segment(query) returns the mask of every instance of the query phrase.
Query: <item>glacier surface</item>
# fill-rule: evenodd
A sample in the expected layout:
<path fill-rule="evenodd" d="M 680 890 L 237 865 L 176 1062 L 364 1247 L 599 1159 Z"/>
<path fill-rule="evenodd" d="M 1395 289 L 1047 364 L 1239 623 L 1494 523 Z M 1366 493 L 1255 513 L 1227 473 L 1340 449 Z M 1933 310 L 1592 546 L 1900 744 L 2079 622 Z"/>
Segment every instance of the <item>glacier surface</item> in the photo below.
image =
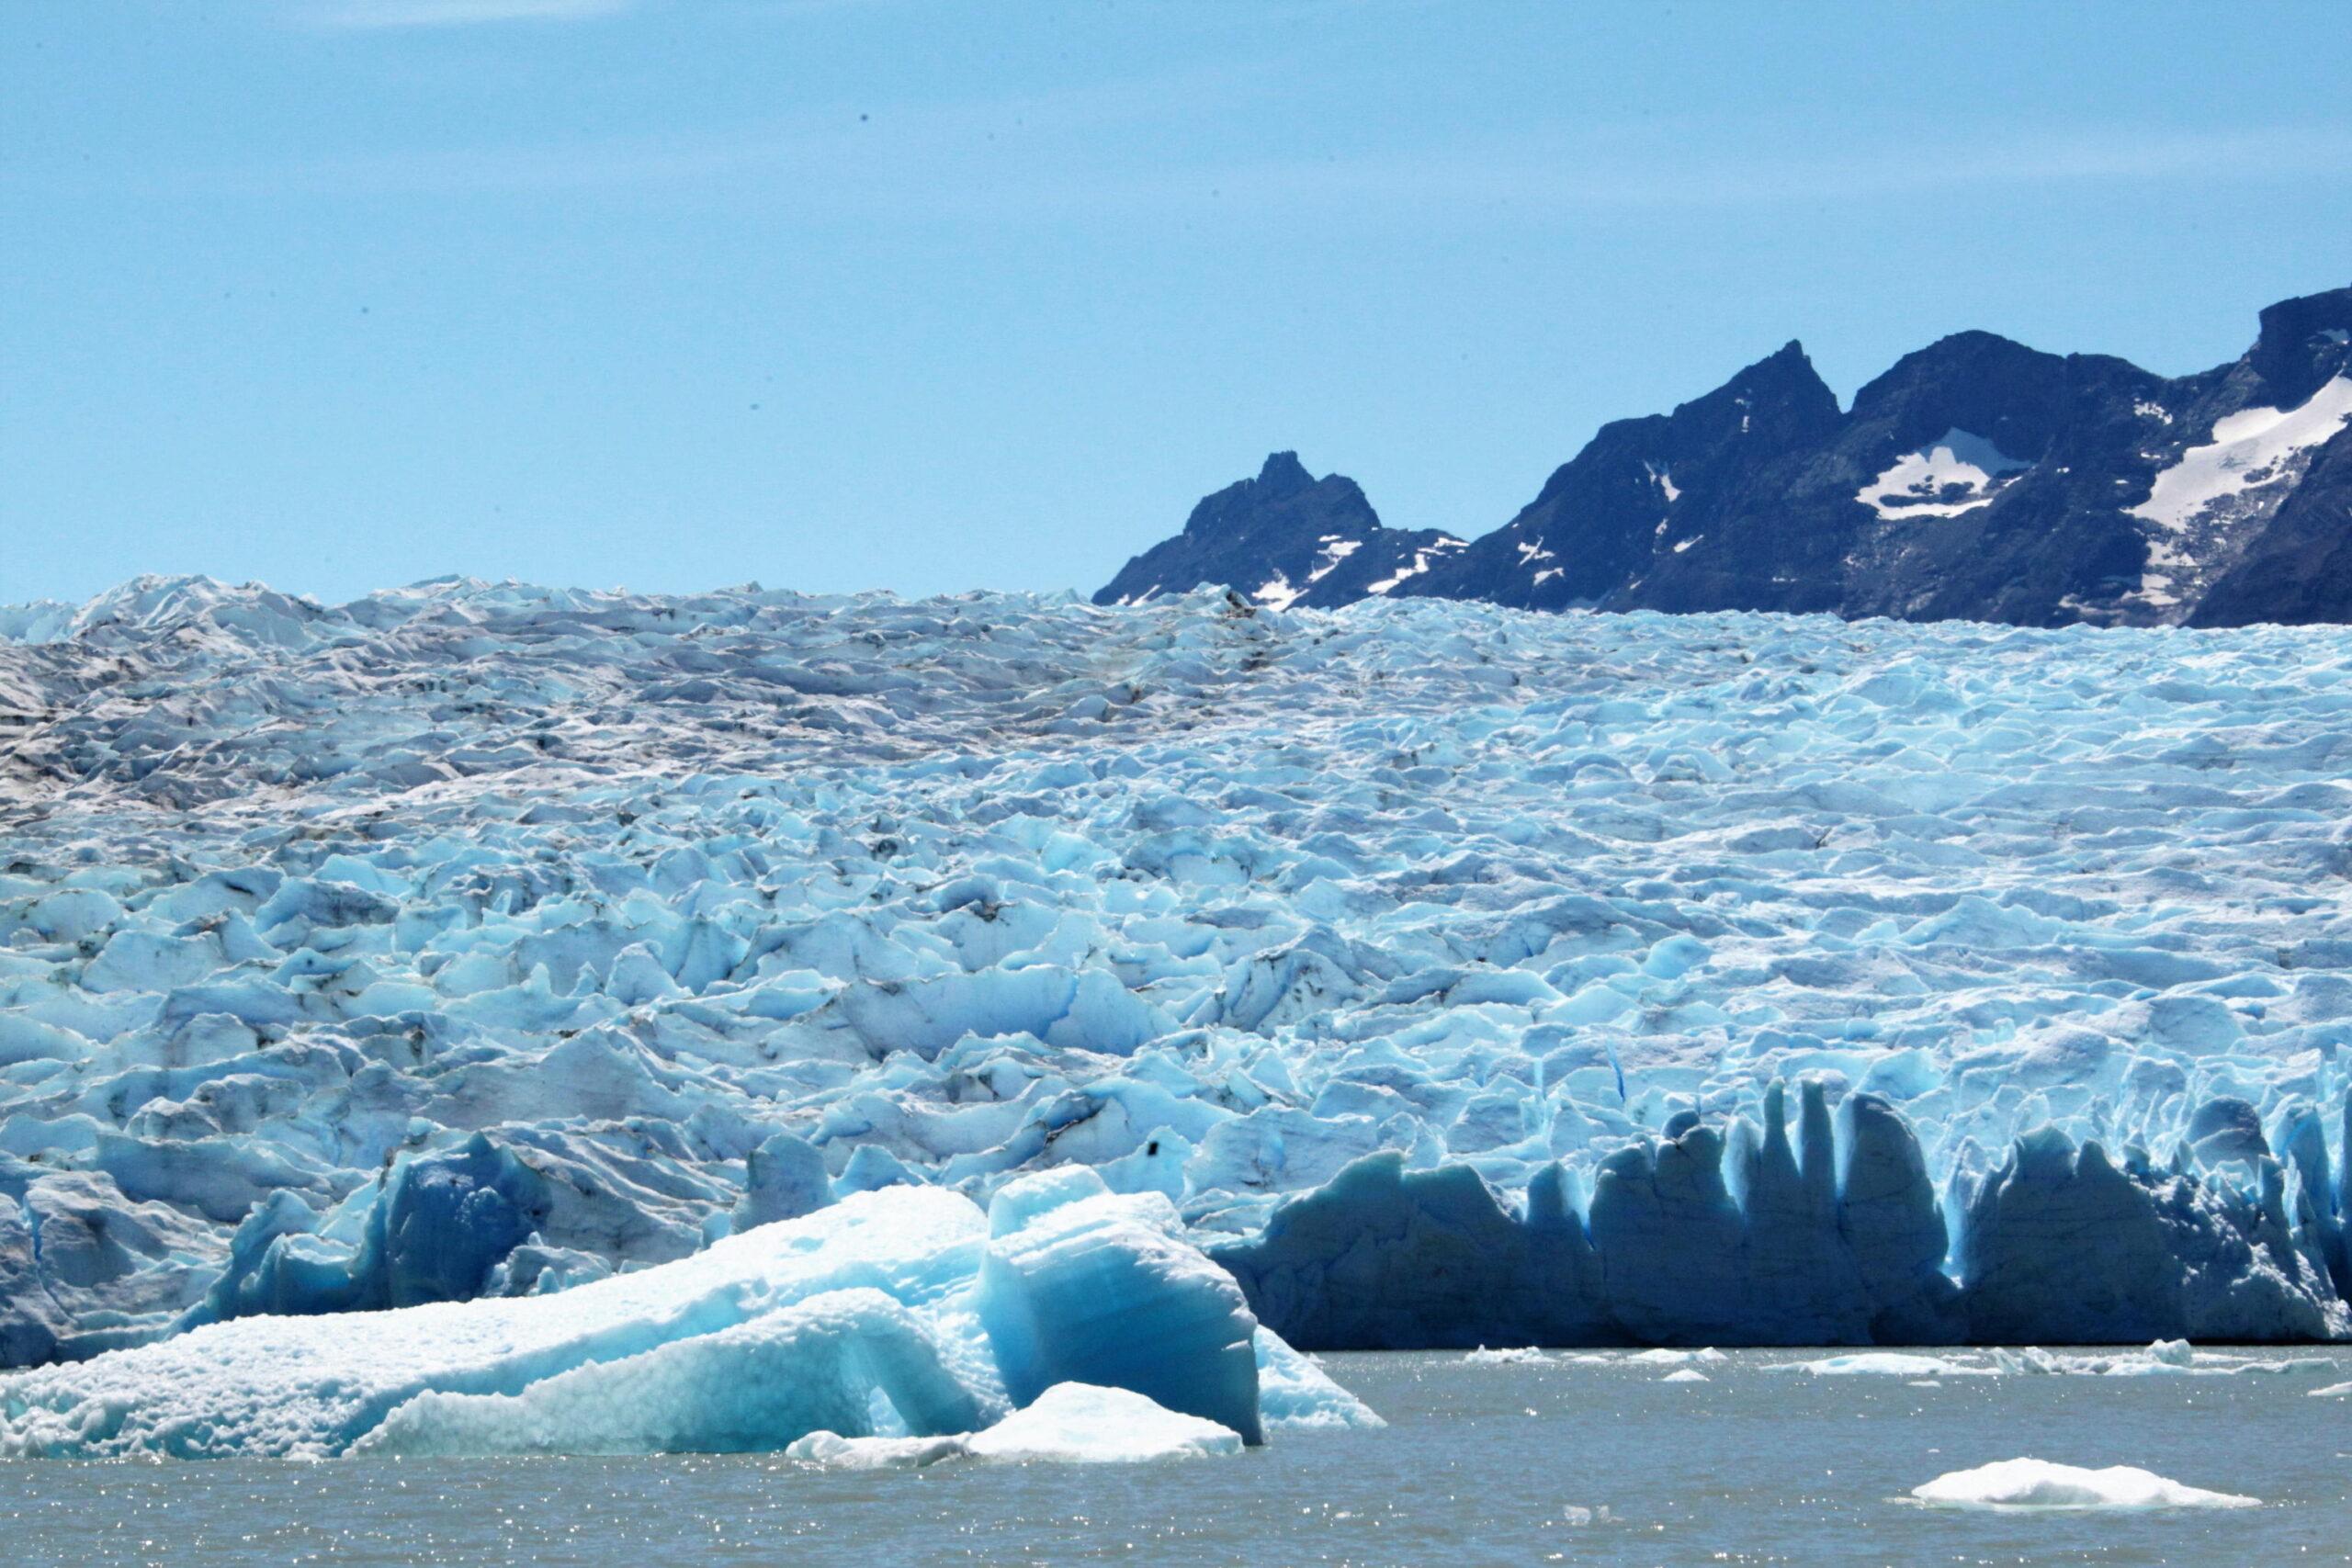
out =
<path fill-rule="evenodd" d="M 1097 1288 L 1147 1291 L 1196 1247 L 1222 1263 L 1269 1331 L 1297 1345 L 2113 1343 L 2346 1335 L 2346 1041 L 2352 1036 L 2351 635 L 2341 628 L 2052 631 L 1750 615 L 1540 615 L 1424 601 L 1279 613 L 1212 590 L 1115 610 L 1034 596 L 820 598 L 748 588 L 674 597 L 440 581 L 337 605 L 200 580 L 141 579 L 89 604 L 0 610 L 0 1364 L 32 1366 L 213 1341 L 245 1321 L 492 1301 L 596 1302 L 890 1192 L 986 1205 L 1024 1175 L 1091 1168 L 1108 1193 L 1060 1197 L 1004 1238 L 975 1240 L 974 1312 L 1023 1400 L 1064 1383 L 1125 1387 L 1169 1405 L 1137 1339 L 1104 1336 Z M 862 1297 L 798 1318 L 638 1348 L 686 1382 L 729 1363 L 914 1345 Z M 418 1385 L 419 1410 L 523 1447 L 583 1390 L 551 1371 L 520 1389 Z M 1165 1331 L 1216 1339 L 1202 1416 L 1245 1435 L 1248 1346 L 1185 1308 Z M 1086 1214 L 1115 1195 L 1156 1203 L 1151 1243 L 1097 1251 Z"/>

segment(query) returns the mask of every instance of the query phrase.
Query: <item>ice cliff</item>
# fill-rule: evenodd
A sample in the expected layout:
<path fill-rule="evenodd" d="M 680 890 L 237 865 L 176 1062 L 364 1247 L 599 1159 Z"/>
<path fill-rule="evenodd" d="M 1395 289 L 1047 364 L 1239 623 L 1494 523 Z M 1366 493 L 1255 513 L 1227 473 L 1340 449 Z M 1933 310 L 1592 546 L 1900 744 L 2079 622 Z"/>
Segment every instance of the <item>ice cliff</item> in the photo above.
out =
<path fill-rule="evenodd" d="M 0 1362 L 26 1366 L 303 1331 L 288 1314 L 600 1301 L 904 1188 L 979 1210 L 1025 1174 L 1091 1167 L 1112 1191 L 1167 1204 L 1166 1247 L 1209 1249 L 1277 1331 L 1313 1345 L 2325 1337 L 2344 1333 L 2346 1148 L 2352 635 L 2338 629 L 2047 631 L 1758 615 L 1541 615 L 1426 600 L 1274 613 L 1207 593 L 1114 611 L 1037 597 L 815 598 L 748 588 L 680 598 L 436 581 L 337 606 L 201 580 L 141 580 L 89 604 L 0 614 Z M 1040 1282 L 1041 1259 L 1009 1242 L 973 1266 L 1005 1400 L 1070 1383 L 1170 1394 L 1081 1292 Z M 1084 1266 L 1141 1290 L 1168 1259 L 1142 1246 Z M 416 1375 L 453 1418 L 485 1391 Z"/>

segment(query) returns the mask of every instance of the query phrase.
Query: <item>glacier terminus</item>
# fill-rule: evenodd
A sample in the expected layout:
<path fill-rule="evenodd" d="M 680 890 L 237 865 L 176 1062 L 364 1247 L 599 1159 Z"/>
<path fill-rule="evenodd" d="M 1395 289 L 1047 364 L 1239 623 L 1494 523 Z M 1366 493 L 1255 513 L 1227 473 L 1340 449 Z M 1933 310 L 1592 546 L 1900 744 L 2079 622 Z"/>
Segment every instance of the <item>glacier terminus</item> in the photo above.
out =
<path fill-rule="evenodd" d="M 1376 1423 L 1306 1353 L 1357 1348 L 2030 1346 L 2350 1338 L 2352 634 L 2342 627 L 2041 628 L 1758 614 L 1551 614 L 1417 597 L 1280 611 L 1211 587 L 1111 608 L 1064 596 L 820 597 L 747 587 L 675 597 L 443 579 L 338 605 L 202 579 L 140 579 L 89 603 L 0 609 L 0 1450 L 10 1454 L 487 1453 L 780 1450 L 845 1466 L 1226 1452 L 1287 1431 Z"/>

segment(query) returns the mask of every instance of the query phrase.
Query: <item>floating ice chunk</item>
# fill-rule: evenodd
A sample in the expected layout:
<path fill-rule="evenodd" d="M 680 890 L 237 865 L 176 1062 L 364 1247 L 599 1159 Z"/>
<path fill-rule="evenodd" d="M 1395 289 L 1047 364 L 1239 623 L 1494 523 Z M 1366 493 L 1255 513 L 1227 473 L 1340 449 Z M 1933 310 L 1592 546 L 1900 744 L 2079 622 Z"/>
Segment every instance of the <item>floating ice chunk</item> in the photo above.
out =
<path fill-rule="evenodd" d="M 2209 1507 L 2237 1508 L 2261 1506 L 2258 1498 L 2190 1487 L 2135 1467 L 2120 1466 L 2094 1470 L 2022 1458 L 1947 1473 L 1913 1489 L 1912 1496 L 1931 1506 L 1965 1507 L 2086 1509 L 2098 1508 Z"/>
<path fill-rule="evenodd" d="M 1031 1404 L 966 1440 L 967 1450 L 978 1458 L 1009 1461 L 1054 1461 L 1091 1462 L 1129 1462 L 1238 1453 L 1245 1447 L 1241 1434 L 1218 1423 L 1169 1410 L 1139 1393 L 1078 1382 L 1056 1383 Z"/>
<path fill-rule="evenodd" d="M 1238 1434 L 1217 1424 L 1170 1411 L 1131 1391 L 1069 1382 L 1054 1385 L 1031 1405 L 980 1431 L 932 1437 L 846 1437 L 830 1430 L 813 1431 L 785 1448 L 785 1457 L 832 1469 L 876 1470 L 920 1468 L 958 1457 L 1006 1461 L 1134 1462 L 1238 1453 L 1244 1446 Z"/>
<path fill-rule="evenodd" d="M 1137 1391 L 1177 1411 L 1215 1421 L 1254 1444 L 1262 1438 L 1253 1336 L 1258 1326 L 1232 1277 L 1178 1236 L 1183 1228 L 1172 1206 L 1161 1193 L 1114 1194 L 1090 1168 L 1069 1167 L 1020 1179 L 1001 1190 L 993 1201 L 977 1306 L 1014 1403 L 1037 1399 L 1054 1383 L 1097 1382 Z"/>
<path fill-rule="evenodd" d="M 815 1429 L 835 1430 L 865 1417 L 878 1391 L 918 1436 L 970 1429 L 984 1414 L 980 1401 L 954 1374 L 931 1334 L 903 1305 L 876 1290 L 854 1289 L 831 1292 L 733 1326 L 662 1344 L 634 1356 L 583 1364 L 511 1393 L 424 1392 L 400 1404 L 351 1445 L 351 1453 L 459 1457 L 499 1454 L 607 1454 L 774 1451 Z"/>
<path fill-rule="evenodd" d="M 0 1403 L 0 1456 L 600 1453 L 777 1450 L 811 1433 L 921 1438 L 974 1432 L 1013 1402 L 1044 1406 L 1001 1434 L 972 1438 L 976 1455 L 1136 1458 L 1259 1441 L 1261 1363 L 1279 1426 L 1376 1426 L 1379 1420 L 1310 1362 L 1254 1325 L 1232 1280 L 1185 1242 L 1165 1197 L 1112 1195 L 1091 1171 L 1071 1167 L 1009 1185 L 989 1224 L 967 1197 L 934 1186 L 898 1186 L 850 1196 L 808 1216 L 759 1225 L 676 1262 L 547 1294 L 317 1316 L 243 1316 L 140 1348 L 11 1376 Z M 290 1196 L 252 1228 L 251 1247 L 309 1240 L 315 1216 Z M 16 1228 L 0 1228 L 0 1279 L 22 1269 Z M 1230 1415 L 1218 1422 L 1164 1407 L 1170 1403 Z M 1059 1375 L 1086 1370 L 1101 1386 Z"/>
<path fill-rule="evenodd" d="M 2003 1371 L 2058 1375 L 2115 1377 L 2219 1377 L 2250 1375 L 2278 1375 L 2333 1369 L 2338 1364 L 2331 1358 L 2293 1358 L 2268 1359 L 2193 1350 L 2186 1341 L 2160 1341 L 2143 1349 L 2087 1354 L 2060 1354 L 2037 1348 L 1995 1348 L 1991 1353 L 1995 1365 Z"/>
<path fill-rule="evenodd" d="M 1489 1348 L 1480 1347 L 1464 1353 L 1462 1359 L 1464 1365 L 1486 1366 L 1546 1365 L 1553 1359 L 1544 1351 L 1533 1348 Z"/>
<path fill-rule="evenodd" d="M 743 1441 L 779 1447 L 818 1426 L 856 1431 L 878 1387 L 913 1427 L 919 1417 L 966 1429 L 1000 1404 L 984 1346 L 949 1304 L 967 1298 L 984 1241 L 985 1219 L 969 1199 L 933 1188 L 894 1188 L 856 1197 L 797 1221 L 760 1227 L 672 1264 L 594 1281 L 555 1294 L 309 1317 L 246 1317 L 85 1361 L 14 1374 L 0 1403 L 0 1455 L 103 1456 L 139 1453 L 197 1457 L 342 1454 L 383 1425 L 382 1447 L 416 1452 L 513 1451 L 574 1446 L 592 1451 Z"/>
<path fill-rule="evenodd" d="M 832 1469 L 857 1470 L 887 1470 L 917 1468 L 968 1455 L 966 1433 L 924 1438 L 845 1437 L 830 1430 L 818 1430 L 795 1440 L 784 1449 L 784 1457 Z"/>
<path fill-rule="evenodd" d="M 1295 1350 L 1262 1325 L 1255 1331 L 1252 1343 L 1258 1371 L 1261 1419 L 1267 1432 L 1380 1427 L 1387 1423 L 1360 1399 L 1332 1380 L 1315 1359 Z"/>
<path fill-rule="evenodd" d="M 1818 1376 L 1878 1375 L 1910 1378 L 1986 1377 L 2001 1375 L 1997 1367 L 1966 1363 L 1950 1359 L 1892 1351 L 1857 1353 L 1806 1361 L 1778 1363 L 1765 1370 L 1775 1372 L 1802 1372 Z"/>
<path fill-rule="evenodd" d="M 1659 1381 L 1669 1383 L 1690 1383 L 1711 1382 L 1708 1376 L 1693 1368 L 1686 1367 L 1668 1374 Z"/>

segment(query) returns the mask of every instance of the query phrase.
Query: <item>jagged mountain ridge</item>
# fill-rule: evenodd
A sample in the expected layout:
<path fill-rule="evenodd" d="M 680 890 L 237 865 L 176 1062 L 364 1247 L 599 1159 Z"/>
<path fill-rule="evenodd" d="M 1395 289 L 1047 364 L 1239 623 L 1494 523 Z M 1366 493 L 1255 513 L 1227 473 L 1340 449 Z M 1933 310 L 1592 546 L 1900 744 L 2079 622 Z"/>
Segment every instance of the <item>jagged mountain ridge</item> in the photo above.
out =
<path fill-rule="evenodd" d="M 1135 603 L 1156 592 L 1213 580 L 1234 559 L 1254 562 L 1250 583 L 1260 602 L 1277 607 L 1333 607 L 1393 591 L 1401 583 L 1429 571 L 1432 562 L 1466 547 L 1466 541 L 1441 532 L 1385 528 L 1355 481 L 1335 474 L 1315 480 L 1292 451 L 1270 455 L 1260 474 L 1205 497 L 1195 506 L 1182 533 L 1134 558 L 1096 597 L 1098 604 Z"/>
<path fill-rule="evenodd" d="M 1921 620 L 1964 618 L 2027 625 L 2230 625 L 2352 620 L 2352 288 L 2283 301 L 2262 310 L 2256 344 L 2231 365 L 2166 378 L 2109 355 L 2047 354 L 1986 332 L 1962 332 L 1905 357 L 1841 407 L 1795 341 L 1671 412 L 1608 423 L 1508 524 L 1475 540 L 1386 528 L 1352 479 L 1311 477 L 1293 453 L 1275 454 L 1261 475 L 1204 499 L 1180 535 L 1137 556 L 1094 597 L 1101 604 L 1134 603 L 1208 581 L 1228 584 L 1271 607 L 1332 607 L 1375 594 L 1476 600 L 1531 609 L 1771 610 Z"/>

